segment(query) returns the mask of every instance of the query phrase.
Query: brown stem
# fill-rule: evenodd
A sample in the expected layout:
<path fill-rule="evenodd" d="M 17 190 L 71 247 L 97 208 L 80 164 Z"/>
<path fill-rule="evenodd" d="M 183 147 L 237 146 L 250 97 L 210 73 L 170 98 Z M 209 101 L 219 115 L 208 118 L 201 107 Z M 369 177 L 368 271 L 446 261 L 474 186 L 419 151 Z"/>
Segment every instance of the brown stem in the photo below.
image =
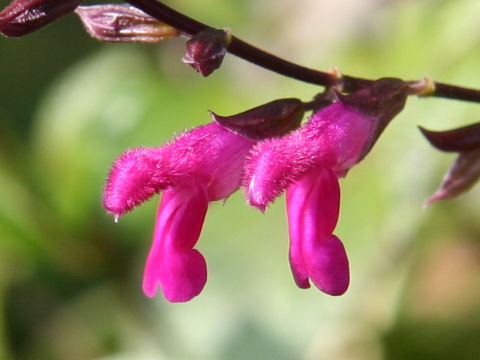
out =
<path fill-rule="evenodd" d="M 230 53 L 250 62 L 267 69 L 291 78 L 314 84 L 325 86 L 332 86 L 336 84 L 336 80 L 331 74 L 319 71 L 302 66 L 283 59 L 251 45 L 238 38 L 233 36 L 228 48 Z"/>
<path fill-rule="evenodd" d="M 435 82 L 435 91 L 431 96 L 446 98 L 461 100 L 473 102 L 480 102 L 480 90 L 462 87 L 443 83 Z"/>
<path fill-rule="evenodd" d="M 373 80 L 360 78 L 346 75 L 339 77 L 327 72 L 320 71 L 302 66 L 286 60 L 251 45 L 237 37 L 233 36 L 228 48 L 229 52 L 247 61 L 282 75 L 309 83 L 315 84 L 327 87 L 335 85 L 342 89 L 345 92 L 352 92 L 372 83 Z M 163 22 L 178 29 L 187 36 L 192 36 L 201 31 L 213 28 L 187 16 L 155 0 L 124 0 L 127 2 Z M 434 83 L 435 88 L 432 92 L 422 95 L 474 102 L 480 102 L 480 90 L 466 88 L 458 86 L 441 83 Z"/>

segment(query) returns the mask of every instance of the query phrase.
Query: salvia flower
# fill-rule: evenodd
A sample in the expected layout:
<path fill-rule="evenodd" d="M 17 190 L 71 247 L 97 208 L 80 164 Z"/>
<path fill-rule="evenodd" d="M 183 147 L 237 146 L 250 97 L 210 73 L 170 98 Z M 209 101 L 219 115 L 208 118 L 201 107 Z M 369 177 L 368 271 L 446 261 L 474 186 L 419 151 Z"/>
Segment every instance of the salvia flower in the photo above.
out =
<path fill-rule="evenodd" d="M 389 121 L 403 108 L 407 95 L 405 83 L 395 79 L 380 79 L 367 88 L 346 96 L 339 96 L 338 101 L 316 112 L 305 125 L 283 137 L 261 141 L 252 150 L 246 166 L 245 186 L 249 202 L 262 210 L 286 189 L 287 210 L 290 240 L 290 262 L 294 278 L 300 288 L 310 288 L 309 278 L 321 290 L 332 295 L 339 295 L 345 292 L 349 284 L 349 266 L 344 246 L 336 236 L 332 234 L 338 219 L 340 193 L 338 178 L 345 176 L 348 170 L 365 156 Z"/>
<path fill-rule="evenodd" d="M 150 297 L 154 296 L 159 284 L 167 300 L 174 302 L 187 301 L 200 293 L 206 281 L 207 275 L 206 264 L 203 257 L 194 247 L 199 237 L 209 202 L 226 198 L 240 186 L 244 159 L 254 142 L 227 130 L 214 122 L 194 129 L 179 136 L 171 142 L 158 148 L 141 148 L 129 150 L 119 157 L 112 167 L 104 189 L 103 202 L 105 208 L 117 217 L 132 209 L 160 191 L 164 191 L 157 215 L 153 243 L 147 261 L 144 274 L 143 289 L 145 294 Z"/>
<path fill-rule="evenodd" d="M 25 35 L 38 29 L 54 21 L 63 16 L 73 12 L 82 0 L 13 0 L 0 14 L 0 32 L 6 36 L 17 37 Z"/>
<path fill-rule="evenodd" d="M 169 39 L 181 35 L 178 30 L 154 18 L 140 10 L 127 4 L 104 4 L 102 5 L 80 6 L 75 10 L 88 33 L 93 37 L 101 41 L 116 42 L 128 42 L 155 43 Z"/>
<path fill-rule="evenodd" d="M 440 187 L 424 204 L 427 207 L 438 201 L 457 197 L 470 189 L 480 178 L 480 123 L 475 124 L 456 129 L 445 131 L 432 131 L 419 127 L 423 134 L 432 145 L 440 150 L 450 152 L 458 152 L 459 154 L 452 166 L 445 176 Z"/>

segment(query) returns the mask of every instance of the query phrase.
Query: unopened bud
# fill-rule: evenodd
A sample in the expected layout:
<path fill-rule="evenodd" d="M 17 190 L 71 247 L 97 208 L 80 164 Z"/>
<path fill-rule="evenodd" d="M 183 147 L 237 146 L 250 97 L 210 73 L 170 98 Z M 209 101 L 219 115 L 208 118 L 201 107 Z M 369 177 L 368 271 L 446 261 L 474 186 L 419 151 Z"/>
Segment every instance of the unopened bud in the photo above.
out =
<path fill-rule="evenodd" d="M 421 132 L 434 147 L 440 150 L 450 152 L 462 152 L 476 149 L 480 149 L 480 122 L 475 124 L 447 131 L 433 131 L 420 127 Z"/>
<path fill-rule="evenodd" d="M 300 124 L 304 114 L 304 107 L 301 100 L 293 98 L 276 100 L 232 116 L 223 117 L 211 112 L 212 119 L 219 124 L 235 133 L 254 140 L 259 140 L 272 137 L 279 137 L 298 127 Z"/>
<path fill-rule="evenodd" d="M 169 39 L 173 37 L 179 36 L 180 32 L 176 29 L 152 17 L 140 10 L 132 6 L 125 4 L 107 4 L 103 5 L 79 6 L 76 11 L 88 33 L 93 37 L 101 41 L 114 42 L 131 42 L 154 43 Z"/>
<path fill-rule="evenodd" d="M 47 24 L 69 13 L 73 12 L 82 0 L 15 0 L 0 13 L 0 31 L 4 36 L 17 37 L 22 36 L 34 31 Z"/>
<path fill-rule="evenodd" d="M 372 135 L 365 149 L 362 157 L 364 157 L 371 149 L 380 135 L 393 118 L 404 108 L 408 94 L 408 84 L 399 79 L 393 78 L 383 78 L 373 82 L 369 85 L 348 95 L 344 95 L 338 94 L 339 101 L 351 108 L 359 112 L 372 118 L 373 124 L 373 128 Z"/>
<path fill-rule="evenodd" d="M 227 30 L 209 29 L 198 33 L 191 38 L 186 44 L 187 51 L 182 60 L 183 62 L 188 64 L 203 76 L 207 76 L 220 67 L 227 50 L 227 48 L 231 40 L 231 33 Z"/>
<path fill-rule="evenodd" d="M 440 200 L 454 198 L 467 191 L 480 179 L 480 149 L 461 152 L 456 160 L 444 178 L 442 184 L 438 190 L 425 202 L 424 207 L 430 206 L 431 204 Z"/>

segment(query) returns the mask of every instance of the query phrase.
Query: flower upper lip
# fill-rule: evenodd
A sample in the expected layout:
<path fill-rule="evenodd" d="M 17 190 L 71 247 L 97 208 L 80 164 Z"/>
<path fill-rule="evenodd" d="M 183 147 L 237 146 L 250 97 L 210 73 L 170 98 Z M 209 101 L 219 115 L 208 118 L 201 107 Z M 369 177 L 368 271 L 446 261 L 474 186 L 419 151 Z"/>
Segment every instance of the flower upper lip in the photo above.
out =
<path fill-rule="evenodd" d="M 182 134 L 171 142 L 158 148 L 139 148 L 126 151 L 115 161 L 108 176 L 104 190 L 103 203 L 105 208 L 114 214 L 122 215 L 148 199 L 155 194 L 173 186 L 195 179 L 207 185 L 207 192 L 210 201 L 218 200 L 226 197 L 239 187 L 244 159 L 253 142 L 240 136 L 234 134 L 215 123 L 211 123 Z"/>

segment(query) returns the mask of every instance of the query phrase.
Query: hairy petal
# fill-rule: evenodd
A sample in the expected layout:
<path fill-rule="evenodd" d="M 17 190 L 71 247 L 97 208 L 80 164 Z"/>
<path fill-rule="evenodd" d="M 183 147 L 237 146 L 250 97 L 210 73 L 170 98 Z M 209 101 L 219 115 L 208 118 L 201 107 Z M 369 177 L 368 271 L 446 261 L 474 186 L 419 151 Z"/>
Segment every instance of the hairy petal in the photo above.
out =
<path fill-rule="evenodd" d="M 103 204 L 106 209 L 116 215 L 120 215 L 130 210 L 134 207 L 145 201 L 155 194 L 172 184 L 172 179 L 156 176 L 160 169 L 164 172 L 173 172 L 173 168 L 169 168 L 169 162 L 162 163 L 162 158 L 157 149 L 147 148 L 140 148 L 127 151 L 119 157 L 113 165 L 107 179 L 103 194 Z"/>
<path fill-rule="evenodd" d="M 348 261 L 342 244 L 335 236 L 331 235 L 337 223 L 339 211 L 340 191 L 336 174 L 330 168 L 322 168 L 309 172 L 287 189 L 287 206 L 290 240 L 290 262 L 294 279 L 300 288 L 310 288 L 309 277 L 318 288 L 331 295 L 339 295 L 345 292 L 349 283 Z"/>
<path fill-rule="evenodd" d="M 241 181 L 244 159 L 254 142 L 226 130 L 216 123 L 211 123 L 181 134 L 171 142 L 158 148 L 141 148 L 129 150 L 119 157 L 113 165 L 106 182 L 103 197 L 104 208 L 117 215 L 121 215 L 147 200 L 153 195 L 171 186 L 178 186 L 195 180 L 205 185 L 209 201 L 219 200 L 228 196 L 239 187 Z"/>
<path fill-rule="evenodd" d="M 155 296 L 159 284 L 161 287 L 164 295 L 170 302 L 181 302 L 188 301 L 200 293 L 204 286 L 207 278 L 206 262 L 198 250 L 193 249 L 200 235 L 208 205 L 207 195 L 204 186 L 193 182 L 182 186 L 169 189 L 165 191 L 158 210 L 153 242 L 146 264 L 143 283 L 143 291 L 149 297 Z"/>
<path fill-rule="evenodd" d="M 339 102 L 326 107 L 313 115 L 307 124 L 281 138 L 262 141 L 253 148 L 246 168 L 245 181 L 249 202 L 262 210 L 288 187 L 309 171 L 319 167 L 329 167 L 335 170 L 338 176 L 342 176 L 359 160 L 368 141 L 373 125 L 373 120 L 367 116 L 351 109 Z"/>

